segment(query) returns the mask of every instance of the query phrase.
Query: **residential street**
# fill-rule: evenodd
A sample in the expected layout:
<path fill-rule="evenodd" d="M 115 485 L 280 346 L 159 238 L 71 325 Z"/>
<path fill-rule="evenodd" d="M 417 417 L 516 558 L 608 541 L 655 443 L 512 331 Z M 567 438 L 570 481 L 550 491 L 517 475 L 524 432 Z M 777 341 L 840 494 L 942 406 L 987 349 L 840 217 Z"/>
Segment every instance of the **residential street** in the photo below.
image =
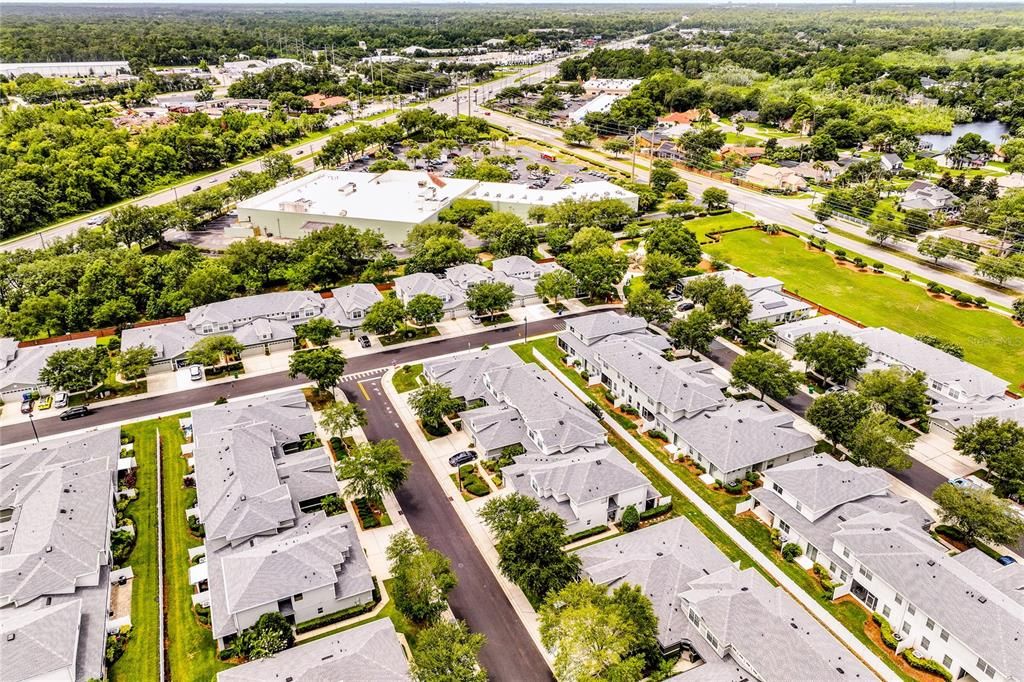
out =
<path fill-rule="evenodd" d="M 397 415 L 389 399 L 381 389 L 379 376 L 360 381 L 352 377 L 341 383 L 348 400 L 366 409 L 369 423 L 362 429 L 369 440 L 396 439 L 405 457 L 413 462 L 408 481 L 395 493 L 412 530 L 427 539 L 431 546 L 450 558 L 460 583 L 450 594 L 449 601 L 455 617 L 465 620 L 472 631 L 483 633 L 488 639 L 480 654 L 481 664 L 487 669 L 490 679 L 502 681 L 536 681 L 553 679 L 551 672 L 451 504 L 447 495 L 438 483 L 419 449 Z"/>

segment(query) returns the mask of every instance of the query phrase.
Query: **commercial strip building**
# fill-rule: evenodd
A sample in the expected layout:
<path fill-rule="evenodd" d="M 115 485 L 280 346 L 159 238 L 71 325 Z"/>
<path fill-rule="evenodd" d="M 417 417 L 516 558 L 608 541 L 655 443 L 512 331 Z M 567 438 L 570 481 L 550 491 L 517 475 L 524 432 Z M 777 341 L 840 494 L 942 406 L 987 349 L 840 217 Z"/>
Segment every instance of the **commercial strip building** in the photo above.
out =
<path fill-rule="evenodd" d="M 784 352 L 793 353 L 797 342 L 800 338 L 824 332 L 835 332 L 849 337 L 867 346 L 870 353 L 865 371 L 898 367 L 911 372 L 922 372 L 926 378 L 928 396 L 935 402 L 933 417 L 935 424 L 951 433 L 961 426 L 969 425 L 986 416 L 994 416 L 1024 423 L 1024 401 L 1008 397 L 1005 392 L 1008 382 L 985 370 L 909 336 L 881 327 L 862 328 L 833 316 L 824 316 L 781 325 L 775 329 L 777 347 Z"/>
<path fill-rule="evenodd" d="M 775 412 L 765 403 L 755 400 L 736 400 L 723 393 L 728 383 L 714 373 L 714 364 L 686 359 L 668 361 L 659 345 L 666 341 L 646 331 L 643 320 L 621 321 L 616 313 L 606 312 L 571 321 L 557 337 L 557 344 L 570 361 L 582 363 L 592 384 L 601 383 L 609 392 L 617 406 L 629 405 L 641 419 L 640 431 L 656 430 L 666 437 L 673 454 L 690 456 L 698 464 L 706 469 L 708 480 L 735 481 L 750 471 L 761 471 L 811 455 L 816 442 L 810 434 L 797 429 L 793 416 L 785 412 Z M 627 331 L 629 335 L 618 335 L 617 329 Z"/>
<path fill-rule="evenodd" d="M 534 190 L 522 185 L 443 177 L 423 171 L 392 170 L 378 174 L 331 170 L 320 170 L 238 203 L 239 227 L 248 227 L 260 235 L 296 239 L 326 226 L 342 223 L 358 228 L 379 230 L 388 243 L 402 243 L 413 226 L 438 220 L 438 213 L 459 198 L 483 199 L 491 203 L 495 210 L 512 212 L 525 218 L 532 206 L 550 206 L 570 197 L 580 199 L 611 198 L 620 199 L 636 211 L 638 204 L 638 195 L 606 181 L 573 184 L 566 190 Z"/>
<path fill-rule="evenodd" d="M 555 378 L 535 364 L 527 364 L 507 348 L 501 347 L 424 362 L 424 375 L 428 380 L 448 386 L 456 396 L 468 401 L 468 408 L 459 414 L 463 430 L 485 457 L 499 457 L 509 448 L 522 452 L 514 456 L 514 462 L 502 471 L 513 490 L 537 499 L 542 507 L 558 513 L 566 522 L 570 534 L 618 521 L 626 508 L 633 505 L 639 513 L 671 501 L 658 495 L 647 479 L 621 453 L 607 444 L 607 432 L 595 415 Z"/>
<path fill-rule="evenodd" d="M 748 317 L 749 322 L 764 322 L 772 324 L 780 324 L 806 318 L 816 314 L 816 309 L 810 304 L 783 292 L 783 281 L 770 277 L 756 277 L 735 269 L 727 269 L 720 272 L 692 276 L 682 279 L 678 286 L 680 293 L 688 282 L 714 277 L 720 278 L 726 286 L 740 286 L 751 303 L 752 309 Z"/>
<path fill-rule="evenodd" d="M 752 499 L 737 506 L 737 514 L 749 510 L 780 532 L 780 541 L 797 543 L 805 553 L 797 560 L 807 567 L 814 562 L 827 569 L 836 585 L 834 599 L 850 594 L 889 622 L 897 640 L 897 653 L 908 650 L 918 657 L 934 660 L 951 672 L 953 679 L 1017 680 L 1024 632 L 1024 568 L 1019 564 L 1003 565 L 976 549 L 951 554 L 926 531 L 933 521 L 918 504 L 890 493 L 887 476 L 881 470 L 859 467 L 821 455 L 766 472 L 763 487 L 751 491 Z"/>
<path fill-rule="evenodd" d="M 318 509 L 323 497 L 340 493 L 330 456 L 316 440 L 313 416 L 300 391 L 197 409 L 185 427 L 193 437 L 191 460 L 199 503 L 187 513 L 195 515 L 205 530 L 205 561 L 190 569 L 190 582 L 198 587 L 192 601 L 210 608 L 212 633 L 221 648 L 265 613 L 280 612 L 290 623 L 299 623 L 372 601 L 374 587 L 367 562 L 348 513 L 329 517 Z"/>
<path fill-rule="evenodd" d="M 247 348 L 243 354 L 268 352 L 274 349 L 291 348 L 297 339 L 296 327 L 317 317 L 326 317 L 342 330 L 358 330 L 369 307 L 384 297 L 372 284 L 359 283 L 333 289 L 329 298 L 309 291 L 276 292 L 226 300 L 196 307 L 189 311 L 183 320 L 127 328 L 122 333 L 122 347 L 150 346 L 156 349 L 153 371 L 174 369 L 185 364 L 184 356 L 201 338 L 229 334 Z"/>
<path fill-rule="evenodd" d="M 76 62 L 6 63 L 0 64 L 0 74 L 12 79 L 28 74 L 37 74 L 43 77 L 48 78 L 97 77 L 131 73 L 129 62 L 125 60 L 114 60 L 110 61 Z"/>
<path fill-rule="evenodd" d="M 108 627 L 115 631 L 123 624 L 130 625 L 130 615 L 119 621 L 111 611 L 111 533 L 116 527 L 114 504 L 119 469 L 134 467 L 134 459 L 119 460 L 120 444 L 119 429 L 104 429 L 57 441 L 16 447 L 0 453 L 3 486 L 0 490 L 0 676 L 6 682 L 29 680 L 65 680 L 71 682 L 105 678 L 104 656 Z"/>
<path fill-rule="evenodd" d="M 21 345 L 15 338 L 0 338 L 0 399 L 7 401 L 20 400 L 22 393 L 39 391 L 42 395 L 49 393 L 51 388 L 40 382 L 39 375 L 50 356 L 59 351 L 95 347 L 97 340 L 93 337 L 33 345 Z"/>
<path fill-rule="evenodd" d="M 676 518 L 578 550 L 585 579 L 614 588 L 624 584 L 637 585 L 651 601 L 658 620 L 658 641 L 664 653 L 679 653 L 688 661 L 702 663 L 671 679 L 676 680 L 789 682 L 793 680 L 844 681 L 876 679 L 868 669 L 780 587 L 772 587 L 753 567 L 742 571 L 685 518 Z"/>
<path fill-rule="evenodd" d="M 369 682 L 407 682 L 411 680 L 408 661 L 391 619 L 382 618 L 337 634 L 293 647 L 268 658 L 250 662 L 218 673 L 216 682 L 261 682 L 266 681 L 317 682 L 354 679 Z"/>

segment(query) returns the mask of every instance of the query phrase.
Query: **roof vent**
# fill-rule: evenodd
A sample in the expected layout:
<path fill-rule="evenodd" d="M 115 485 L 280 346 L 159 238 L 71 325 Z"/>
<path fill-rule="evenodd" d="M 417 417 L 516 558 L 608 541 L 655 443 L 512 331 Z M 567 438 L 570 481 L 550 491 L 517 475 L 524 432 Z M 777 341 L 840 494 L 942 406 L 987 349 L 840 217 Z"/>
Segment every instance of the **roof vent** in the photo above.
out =
<path fill-rule="evenodd" d="M 52 545 L 47 545 L 44 551 L 47 553 L 51 553 L 53 549 Z"/>
<path fill-rule="evenodd" d="M 980 596 L 978 599 L 979 602 L 983 604 L 987 602 L 987 598 L 984 596 Z"/>
<path fill-rule="evenodd" d="M 933 559 L 929 559 L 926 563 L 930 566 L 935 566 L 936 562 Z"/>
<path fill-rule="evenodd" d="M 15 639 L 16 633 L 12 632 L 9 632 L 6 637 L 6 641 L 14 641 Z"/>
<path fill-rule="evenodd" d="M 241 494 L 239 498 L 239 501 L 246 501 L 246 499 L 247 499 L 245 494 Z"/>

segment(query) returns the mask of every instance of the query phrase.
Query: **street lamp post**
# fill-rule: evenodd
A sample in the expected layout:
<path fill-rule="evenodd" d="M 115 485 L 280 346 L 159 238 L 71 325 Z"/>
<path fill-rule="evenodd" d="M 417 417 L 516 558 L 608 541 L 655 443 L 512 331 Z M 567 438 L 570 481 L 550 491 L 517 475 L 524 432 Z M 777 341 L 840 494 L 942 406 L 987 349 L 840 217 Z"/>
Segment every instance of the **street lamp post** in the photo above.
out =
<path fill-rule="evenodd" d="M 29 420 L 34 436 L 36 443 L 39 443 L 39 438 L 37 430 L 35 426 L 32 412 L 29 412 Z"/>

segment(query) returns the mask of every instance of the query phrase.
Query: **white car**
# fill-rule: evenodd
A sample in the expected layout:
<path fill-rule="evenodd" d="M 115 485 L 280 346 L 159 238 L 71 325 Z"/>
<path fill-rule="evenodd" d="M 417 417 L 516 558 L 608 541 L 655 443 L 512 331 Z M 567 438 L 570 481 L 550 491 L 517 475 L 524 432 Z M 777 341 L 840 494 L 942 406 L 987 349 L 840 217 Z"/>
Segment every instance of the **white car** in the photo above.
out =
<path fill-rule="evenodd" d="M 192 381 L 197 381 L 202 380 L 203 376 L 203 367 L 197 364 L 193 365 L 189 368 L 190 377 Z"/>
<path fill-rule="evenodd" d="M 69 393 L 61 391 L 54 394 L 53 399 L 53 409 L 61 409 L 67 407 L 69 400 Z"/>
<path fill-rule="evenodd" d="M 813 226 L 813 231 L 819 234 L 823 234 L 825 235 L 829 234 L 829 230 L 824 224 L 818 223 Z"/>

